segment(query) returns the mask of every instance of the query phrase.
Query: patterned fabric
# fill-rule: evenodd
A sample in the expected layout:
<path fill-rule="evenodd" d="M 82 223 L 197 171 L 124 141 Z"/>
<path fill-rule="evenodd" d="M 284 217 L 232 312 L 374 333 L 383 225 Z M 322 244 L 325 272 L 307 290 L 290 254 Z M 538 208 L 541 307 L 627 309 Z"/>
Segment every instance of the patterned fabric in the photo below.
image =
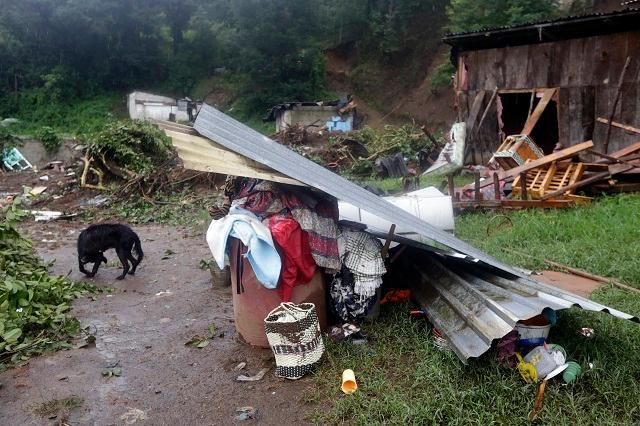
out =
<path fill-rule="evenodd" d="M 375 305 L 377 298 L 374 292 L 374 296 L 364 296 L 355 292 L 354 276 L 344 265 L 341 272 L 335 276 L 330 286 L 330 294 L 332 301 L 332 305 L 336 314 L 345 322 L 359 322 L 365 319 L 370 309 Z"/>
<path fill-rule="evenodd" d="M 265 329 L 269 343 L 275 356 L 276 364 L 276 376 L 292 379 L 298 379 L 314 369 L 324 352 L 324 347 L 318 318 L 314 303 L 305 303 L 298 305 L 291 303 L 282 303 L 279 307 L 270 312 L 265 319 Z"/>
<path fill-rule="evenodd" d="M 347 228 L 343 228 L 339 240 L 339 249 L 343 265 L 340 273 L 335 276 L 330 287 L 330 293 L 336 314 L 346 322 L 364 320 L 369 311 L 377 303 L 377 291 L 382 283 L 382 276 L 386 270 L 381 254 L 382 245 L 378 239 L 366 232 Z"/>
<path fill-rule="evenodd" d="M 274 215 L 295 219 L 308 234 L 312 257 L 317 265 L 333 271 L 338 271 L 341 266 L 337 240 L 339 232 L 337 227 L 338 215 L 337 201 L 333 198 L 328 198 L 321 194 L 316 194 L 305 188 L 295 189 L 286 188 L 271 182 L 252 179 L 246 179 L 242 184 L 237 197 L 233 200 L 232 205 L 241 207 L 264 219 Z"/>
<path fill-rule="evenodd" d="M 343 261 L 345 265 L 353 274 L 371 277 L 379 277 L 387 272 L 381 255 L 382 243 L 376 238 L 367 232 L 346 230 L 342 232 L 342 236 L 345 240 L 344 251 L 345 249 Z"/>
<path fill-rule="evenodd" d="M 382 275 L 386 273 L 386 269 L 381 254 L 382 245 L 379 240 L 367 232 L 350 230 L 344 229 L 340 237 L 344 242 L 338 246 L 345 249 L 341 254 L 344 264 L 354 276 L 354 292 L 359 295 L 369 297 L 374 296 L 382 283 Z"/>

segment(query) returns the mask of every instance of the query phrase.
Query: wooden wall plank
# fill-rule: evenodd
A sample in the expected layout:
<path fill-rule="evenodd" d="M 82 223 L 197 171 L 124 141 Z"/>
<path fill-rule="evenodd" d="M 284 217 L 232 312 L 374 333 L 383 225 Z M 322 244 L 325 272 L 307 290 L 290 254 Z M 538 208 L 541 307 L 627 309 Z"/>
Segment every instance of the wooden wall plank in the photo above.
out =
<path fill-rule="evenodd" d="M 640 81 L 640 31 L 566 40 L 550 43 L 482 50 L 469 52 L 470 80 L 470 89 L 481 90 L 492 90 L 496 85 L 501 89 L 510 89 L 540 87 L 574 87 L 582 85 L 596 86 L 609 83 L 618 77 L 627 55 L 638 56 L 638 63 L 633 63 L 625 81 Z M 521 74 L 526 67 L 526 78 Z"/>
<path fill-rule="evenodd" d="M 570 145 L 570 131 L 571 121 L 569 111 L 569 102 L 571 93 L 569 88 L 560 88 L 558 92 L 558 118 L 559 142 L 566 147 Z"/>
<path fill-rule="evenodd" d="M 546 43 L 531 46 L 529 62 L 527 71 L 528 79 L 528 88 L 549 87 L 549 77 L 553 52 L 553 43 Z"/>

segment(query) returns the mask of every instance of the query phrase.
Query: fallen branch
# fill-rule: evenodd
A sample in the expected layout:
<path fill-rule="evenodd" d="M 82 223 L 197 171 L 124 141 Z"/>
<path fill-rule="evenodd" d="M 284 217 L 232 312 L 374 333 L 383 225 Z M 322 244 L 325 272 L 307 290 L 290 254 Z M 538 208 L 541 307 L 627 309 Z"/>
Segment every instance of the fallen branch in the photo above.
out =
<path fill-rule="evenodd" d="M 367 161 L 370 161 L 374 159 L 381 154 L 392 149 L 400 147 L 400 144 L 397 144 L 392 146 L 384 148 L 364 159 Z"/>

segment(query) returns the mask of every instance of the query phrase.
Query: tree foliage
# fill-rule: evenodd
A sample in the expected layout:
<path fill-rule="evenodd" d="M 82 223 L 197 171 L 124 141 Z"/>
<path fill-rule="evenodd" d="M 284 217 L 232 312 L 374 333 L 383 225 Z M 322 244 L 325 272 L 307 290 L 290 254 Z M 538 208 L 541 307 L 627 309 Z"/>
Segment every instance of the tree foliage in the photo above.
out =
<path fill-rule="evenodd" d="M 505 25 L 555 15 L 555 3 L 550 0 L 253 0 L 22 0 L 2 2 L 0 9 L 0 115 L 25 114 L 44 105 L 66 104 L 71 99 L 84 98 L 108 92 L 136 89 L 163 89 L 178 96 L 191 95 L 199 81 L 220 73 L 243 76 L 241 90 L 251 108 L 259 109 L 275 102 L 318 98 L 326 95 L 324 51 L 338 46 L 354 45 L 363 60 L 375 59 L 387 64 L 397 64 L 414 60 L 418 53 L 435 48 L 446 20 L 445 11 L 447 5 L 452 30 L 466 30 L 484 26 Z"/>
<path fill-rule="evenodd" d="M 533 21 L 552 18 L 559 15 L 558 0 L 452 0 L 447 10 L 449 21 L 448 29 L 453 32 L 461 32 L 520 24 Z"/>

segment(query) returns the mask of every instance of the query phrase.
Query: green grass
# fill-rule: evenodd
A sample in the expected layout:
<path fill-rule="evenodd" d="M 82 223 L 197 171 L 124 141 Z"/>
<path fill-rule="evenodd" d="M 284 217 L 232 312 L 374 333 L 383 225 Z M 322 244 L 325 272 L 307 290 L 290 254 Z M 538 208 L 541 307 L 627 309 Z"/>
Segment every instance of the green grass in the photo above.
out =
<path fill-rule="evenodd" d="M 371 337 L 371 347 L 328 343 L 326 357 L 315 377 L 320 393 L 304 395 L 306 401 L 319 403 L 312 419 L 319 424 L 417 424 L 478 425 L 495 424 L 522 425 L 531 424 L 527 417 L 533 406 L 537 386 L 524 384 L 517 371 L 503 368 L 495 362 L 493 350 L 464 366 L 452 352 L 440 352 L 433 343 L 428 321 L 408 317 L 409 306 L 383 306 L 380 319 L 364 327 Z M 542 267 L 541 263 L 510 254 L 499 248 L 504 246 L 542 256 L 596 273 L 617 278 L 636 286 L 640 283 L 640 263 L 638 251 L 640 196 L 617 196 L 603 199 L 590 206 L 561 211 L 531 211 L 506 213 L 513 223 L 513 227 L 496 232 L 497 212 L 465 215 L 457 220 L 457 235 L 503 260 L 524 267 Z M 604 314 L 572 309 L 558 312 L 559 324 L 551 330 L 549 341 L 563 345 L 571 359 L 581 364 L 584 373 L 575 384 L 565 385 L 556 380 L 548 385 L 537 424 L 574 425 L 640 424 L 640 325 Z M 640 315 L 640 297 L 606 285 L 591 296 L 594 300 L 636 315 Z M 354 368 L 359 387 L 355 394 L 347 396 L 339 391 L 340 375 L 344 368 Z M 576 333 L 581 326 L 595 329 L 596 337 L 589 341 Z"/>
<path fill-rule="evenodd" d="M 402 178 L 370 178 L 348 177 L 347 178 L 361 185 L 368 185 L 392 193 L 402 192 L 403 187 Z M 430 186 L 434 186 L 440 189 L 445 193 L 447 193 L 447 181 L 446 177 L 438 176 L 420 176 L 420 188 L 425 188 Z M 465 176 L 454 176 L 454 182 L 456 187 L 464 186 L 469 183 L 473 182 L 473 177 Z"/>
<path fill-rule="evenodd" d="M 640 195 L 621 195 L 601 198 L 587 206 L 581 206 L 570 209 L 545 211 L 537 209 L 507 213 L 493 211 L 477 214 L 466 214 L 456 220 L 456 234 L 476 247 L 517 266 L 540 269 L 546 267 L 541 259 L 548 259 L 596 274 L 616 278 L 633 286 L 640 287 L 640 225 Z M 504 249 L 511 249 L 526 253 L 536 259 L 509 252 Z"/>

